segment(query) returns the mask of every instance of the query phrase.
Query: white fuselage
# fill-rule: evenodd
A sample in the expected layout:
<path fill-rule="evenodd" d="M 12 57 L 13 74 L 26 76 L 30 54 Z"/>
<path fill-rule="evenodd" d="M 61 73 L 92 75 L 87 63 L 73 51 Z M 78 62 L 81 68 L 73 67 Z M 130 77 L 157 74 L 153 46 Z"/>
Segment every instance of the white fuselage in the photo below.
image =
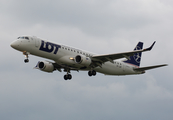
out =
<path fill-rule="evenodd" d="M 54 61 L 58 64 L 66 65 L 77 68 L 79 70 L 87 70 L 87 71 L 91 69 L 91 67 L 88 67 L 84 69 L 81 69 L 82 66 L 79 64 L 75 62 L 73 58 L 78 55 L 83 55 L 89 57 L 91 57 L 96 54 L 94 54 L 70 47 L 62 45 L 57 44 L 43 40 L 40 39 L 36 37 L 27 37 L 30 39 L 23 39 L 21 38 L 12 43 L 13 47 L 14 48 L 18 50 L 23 52 L 27 52 L 33 55 L 49 59 Z M 142 74 L 142 72 L 133 71 L 136 66 L 125 63 L 121 61 L 117 61 L 109 62 L 110 61 L 103 63 L 101 67 L 99 66 L 95 68 L 92 68 L 96 71 L 102 73 L 106 75 L 123 75 L 138 74 Z"/>

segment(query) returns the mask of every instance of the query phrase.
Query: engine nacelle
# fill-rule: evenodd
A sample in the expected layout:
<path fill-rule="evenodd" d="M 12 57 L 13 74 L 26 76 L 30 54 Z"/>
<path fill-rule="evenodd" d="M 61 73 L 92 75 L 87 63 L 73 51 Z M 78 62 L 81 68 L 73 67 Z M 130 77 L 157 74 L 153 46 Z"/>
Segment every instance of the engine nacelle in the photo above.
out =
<path fill-rule="evenodd" d="M 36 67 L 37 68 L 41 70 L 41 71 L 48 72 L 53 72 L 55 70 L 53 64 L 49 62 L 44 62 L 40 61 L 40 63 L 39 61 Z"/>
<path fill-rule="evenodd" d="M 92 62 L 90 58 L 83 55 L 77 55 L 75 58 L 75 62 L 84 66 L 89 66 Z"/>

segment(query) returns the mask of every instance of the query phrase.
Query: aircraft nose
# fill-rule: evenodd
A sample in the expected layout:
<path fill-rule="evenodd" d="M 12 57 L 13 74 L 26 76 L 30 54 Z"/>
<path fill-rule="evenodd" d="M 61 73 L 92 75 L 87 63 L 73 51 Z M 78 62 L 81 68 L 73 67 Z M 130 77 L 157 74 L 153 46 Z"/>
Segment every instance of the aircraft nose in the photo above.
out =
<path fill-rule="evenodd" d="M 19 46 L 19 43 L 17 41 L 13 41 L 15 42 L 12 42 L 10 46 L 15 49 Z"/>

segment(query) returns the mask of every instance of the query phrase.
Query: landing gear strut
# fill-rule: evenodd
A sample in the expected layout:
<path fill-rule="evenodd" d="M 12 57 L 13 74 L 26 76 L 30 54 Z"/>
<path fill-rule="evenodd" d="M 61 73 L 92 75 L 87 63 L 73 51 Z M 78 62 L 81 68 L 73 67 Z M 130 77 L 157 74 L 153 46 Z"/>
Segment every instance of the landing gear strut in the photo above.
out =
<path fill-rule="evenodd" d="M 96 71 L 94 70 L 92 70 L 88 72 L 88 75 L 91 76 L 95 76 L 96 75 Z"/>
<path fill-rule="evenodd" d="M 25 51 L 22 53 L 25 55 L 26 59 L 23 61 L 26 63 L 30 62 L 29 61 L 28 57 L 29 59 L 28 53 L 29 55 L 29 53 Z"/>

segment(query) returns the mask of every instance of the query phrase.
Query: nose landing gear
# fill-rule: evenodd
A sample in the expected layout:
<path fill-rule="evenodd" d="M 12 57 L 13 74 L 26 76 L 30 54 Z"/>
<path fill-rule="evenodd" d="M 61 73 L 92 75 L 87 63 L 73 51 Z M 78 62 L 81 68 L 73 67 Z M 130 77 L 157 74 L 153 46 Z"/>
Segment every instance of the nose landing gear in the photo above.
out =
<path fill-rule="evenodd" d="M 27 63 L 29 62 L 29 59 L 25 59 L 24 62 Z"/>
<path fill-rule="evenodd" d="M 29 61 L 28 57 L 29 58 L 28 54 L 29 56 L 29 53 L 25 51 L 22 53 L 25 55 L 26 59 L 23 61 L 26 63 L 30 62 Z"/>

